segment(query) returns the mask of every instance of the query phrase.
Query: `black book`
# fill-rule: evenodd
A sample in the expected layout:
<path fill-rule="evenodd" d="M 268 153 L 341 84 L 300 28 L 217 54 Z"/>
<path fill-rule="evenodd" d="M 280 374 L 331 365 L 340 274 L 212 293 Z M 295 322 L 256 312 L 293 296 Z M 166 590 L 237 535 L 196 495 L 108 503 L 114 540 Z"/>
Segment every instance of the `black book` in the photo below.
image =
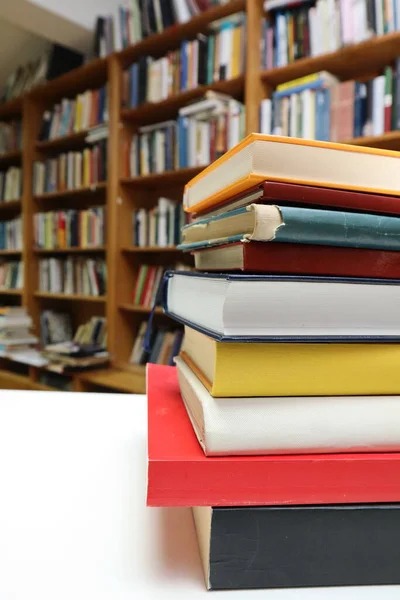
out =
<path fill-rule="evenodd" d="M 43 115 L 42 120 L 39 136 L 39 140 L 47 140 L 49 137 L 53 113 L 50 111 L 45 111 Z"/>
<path fill-rule="evenodd" d="M 101 41 L 104 35 L 104 17 L 97 17 L 96 22 L 95 28 L 94 43 L 94 53 L 96 57 L 101 57 Z"/>
<path fill-rule="evenodd" d="M 149 30 L 150 28 L 149 35 L 152 35 L 158 33 L 156 16 L 154 4 L 154 0 L 148 0 L 147 4 L 148 10 Z"/>
<path fill-rule="evenodd" d="M 143 38 L 144 38 L 150 35 L 150 27 L 148 13 L 148 6 L 149 0 L 139 0 L 139 6 L 140 10 Z"/>
<path fill-rule="evenodd" d="M 356 505 L 217 508 L 203 507 L 193 509 L 207 588 L 213 589 L 285 588 L 300 587 L 400 584 L 400 546 L 398 542 L 400 529 L 400 504 Z"/>
<path fill-rule="evenodd" d="M 172 0 L 160 0 L 160 5 L 162 16 L 162 20 L 164 29 L 171 26 L 175 24 L 175 18 L 173 9 Z"/>
<path fill-rule="evenodd" d="M 49 53 L 46 76 L 46 80 L 51 80 L 59 76 L 83 65 L 84 59 L 84 54 L 57 44 L 53 44 Z"/>
<path fill-rule="evenodd" d="M 207 38 L 204 34 L 200 34 L 197 36 L 199 52 L 198 69 L 198 85 L 205 85 L 207 82 L 207 46 L 208 48 Z"/>
<path fill-rule="evenodd" d="M 147 90 L 147 85 L 148 63 L 148 58 L 145 56 L 141 56 L 138 61 L 138 66 L 139 64 L 138 71 L 139 71 L 138 76 L 138 104 L 142 104 L 142 103 L 146 102 Z"/>

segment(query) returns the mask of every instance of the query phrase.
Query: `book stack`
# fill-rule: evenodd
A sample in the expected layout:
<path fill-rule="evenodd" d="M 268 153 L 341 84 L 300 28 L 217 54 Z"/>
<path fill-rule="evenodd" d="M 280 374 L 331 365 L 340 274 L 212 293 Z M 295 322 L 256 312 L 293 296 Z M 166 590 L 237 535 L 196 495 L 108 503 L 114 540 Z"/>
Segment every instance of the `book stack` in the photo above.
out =
<path fill-rule="evenodd" d="M 35 244 L 37 248 L 50 249 L 63 249 L 76 247 L 81 248 L 95 248 L 105 245 L 105 222 L 104 207 L 94 207 L 86 210 L 77 210 L 73 209 L 62 211 L 51 211 L 43 213 L 36 213 L 34 216 L 34 234 Z M 0 247 L 1 245 L 1 235 L 0 237 Z"/>
<path fill-rule="evenodd" d="M 22 232 L 22 220 L 21 216 L 11 220 L 5 221 L 0 221 L 0 250 L 22 250 L 23 243 Z"/>
<path fill-rule="evenodd" d="M 6 122 L 0 122 L 0 155 L 3 155 L 12 152 L 20 150 L 22 147 L 22 124 L 20 120 L 13 120 Z"/>
<path fill-rule="evenodd" d="M 97 18 L 95 30 L 95 54 L 99 57 L 104 57 L 115 51 L 119 51 L 131 45 L 139 42 L 144 38 L 161 32 L 168 27 L 189 21 L 200 12 L 224 3 L 227 0 L 147 0 L 143 2 L 139 0 L 128 0 L 128 2 L 118 5 L 113 14 Z"/>
<path fill-rule="evenodd" d="M 23 265 L 21 261 L 9 261 L 5 262 L 0 262 L 0 290 L 20 290 L 23 286 Z"/>
<path fill-rule="evenodd" d="M 70 256 L 65 259 L 48 258 L 39 260 L 39 292 L 70 295 L 74 294 L 88 296 L 103 296 L 106 292 L 106 262 L 102 259 L 88 259 Z"/>
<path fill-rule="evenodd" d="M 22 195 L 22 169 L 19 167 L 10 167 L 5 171 L 0 171 L 0 202 L 7 202 L 11 201 L 20 200 Z"/>
<path fill-rule="evenodd" d="M 294 5 L 288 0 L 266 0 L 264 7 L 268 14 L 268 18 L 263 20 L 261 38 L 261 68 L 266 69 L 284 66 L 301 58 L 312 57 L 336 51 L 344 46 L 361 42 L 375 36 L 400 30 L 400 15 L 395 2 L 391 0 L 385 5 L 376 0 L 361 0 L 356 5 L 332 0 L 321 0 L 313 1 L 301 0 Z"/>
<path fill-rule="evenodd" d="M 165 365 L 174 365 L 174 359 L 179 353 L 183 336 L 183 330 L 160 327 L 152 331 L 151 348 L 151 352 L 146 351 L 143 346 L 146 332 L 148 325 L 148 321 L 143 321 L 141 324 L 133 346 L 129 362 L 132 364 L 143 365 L 150 363 Z"/>
<path fill-rule="evenodd" d="M 88 187 L 92 185 L 106 181 L 107 177 L 107 141 L 104 140 L 94 145 L 92 148 L 86 148 L 82 151 L 73 151 L 61 154 L 55 158 L 50 158 L 45 161 L 35 161 L 33 171 L 33 195 L 39 195 L 77 189 L 81 187 Z"/>
<path fill-rule="evenodd" d="M 127 176 L 132 177 L 157 173 L 183 168 L 204 166 L 210 163 L 243 139 L 245 130 L 245 108 L 243 104 L 227 95 L 208 91 L 201 100 L 180 109 L 178 119 L 146 126 L 139 128 L 139 134 L 126 141 L 123 152 L 124 169 Z"/>
<path fill-rule="evenodd" d="M 39 137 L 41 141 L 55 139 L 75 133 L 85 131 L 98 125 L 107 122 L 108 118 L 108 101 L 107 86 L 103 86 L 102 88 L 94 90 L 88 90 L 82 94 L 78 94 L 75 99 L 64 98 L 50 110 L 44 111 L 42 121 Z"/>
<path fill-rule="evenodd" d="M 243 73 L 245 68 L 245 13 L 238 13 L 226 19 L 212 23 L 210 27 L 211 31 L 210 35 L 199 34 L 195 40 L 182 42 L 180 49 L 172 51 L 162 58 L 142 57 L 138 62 L 131 65 L 124 73 L 123 96 L 122 100 L 125 107 L 134 108 L 146 102 L 159 102 L 184 91 L 194 89 L 201 85 L 208 85 L 214 82 L 229 80 L 237 77 Z"/>
<path fill-rule="evenodd" d="M 14 307 L 4 306 L 0 308 L 0 355 L 11 358 L 15 355 L 17 355 L 30 349 L 38 342 L 38 338 L 32 335 L 31 331 L 32 325 L 32 320 L 24 307 Z"/>
<path fill-rule="evenodd" d="M 398 58 L 394 70 L 389 66 L 384 69 L 383 74 L 364 82 L 352 81 L 339 82 L 335 77 L 326 72 L 315 73 L 278 86 L 272 97 L 261 102 L 260 113 L 260 129 L 261 133 L 330 141 L 344 141 L 361 136 L 380 136 L 386 132 L 398 129 L 400 125 L 400 61 Z"/>
<path fill-rule="evenodd" d="M 180 232 L 181 228 L 187 221 L 182 205 L 172 200 L 163 197 L 158 199 L 157 206 L 149 210 L 142 208 L 132 212 L 133 236 L 132 241 L 134 247 L 146 247 L 150 246 L 167 247 L 177 245 L 180 240 Z"/>
<path fill-rule="evenodd" d="M 73 338 L 67 338 L 63 341 L 47 344 L 42 351 L 43 357 L 49 361 L 48 369 L 61 373 L 69 371 L 83 370 L 107 364 L 109 360 L 109 354 L 106 349 L 107 343 L 107 322 L 105 318 L 101 317 L 92 317 L 89 321 L 79 326 Z M 54 320 L 54 315 L 50 315 L 50 319 Z M 48 320 L 49 316 L 44 317 Z"/>
<path fill-rule="evenodd" d="M 183 230 L 183 249 L 206 257 L 203 262 L 196 260 L 197 272 L 168 272 L 163 282 L 164 312 L 186 327 L 184 341 L 174 369 L 150 365 L 148 372 L 149 432 L 148 505 L 193 507 L 207 588 L 223 589 L 400 583 L 399 550 L 392 533 L 400 527 L 400 399 L 400 328 L 396 317 L 400 294 L 400 245 L 396 242 L 400 228 L 400 180 L 396 175 L 400 165 L 400 153 L 342 145 L 252 134 L 233 150 L 187 184 L 184 195 L 185 210 L 195 217 Z"/>

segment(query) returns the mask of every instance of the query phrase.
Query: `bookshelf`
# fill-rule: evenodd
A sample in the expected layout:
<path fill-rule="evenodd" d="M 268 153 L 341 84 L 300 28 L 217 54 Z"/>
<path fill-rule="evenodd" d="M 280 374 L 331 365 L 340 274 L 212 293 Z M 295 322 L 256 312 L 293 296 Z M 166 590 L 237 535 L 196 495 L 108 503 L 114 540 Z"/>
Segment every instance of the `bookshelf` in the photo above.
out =
<path fill-rule="evenodd" d="M 269 96 L 278 84 L 322 70 L 328 70 L 342 80 L 374 74 L 400 55 L 400 32 L 387 34 L 316 57 L 300 59 L 283 67 L 264 70 L 260 68 L 261 19 L 265 16 L 262 0 L 233 0 L 202 13 L 187 23 L 170 28 L 106 58 L 95 60 L 74 71 L 38 87 L 22 97 L 0 105 L 0 121 L 22 118 L 23 148 L 0 156 L 0 169 L 15 165 L 23 166 L 23 192 L 22 199 L 0 204 L 0 220 L 23 216 L 23 251 L 0 251 L 0 257 L 13 259 L 21 257 L 24 265 L 24 287 L 20 290 L 0 290 L 0 295 L 5 302 L 24 305 L 32 316 L 38 332 L 41 311 L 50 308 L 71 312 L 76 326 L 94 316 L 107 316 L 109 350 L 112 356 L 110 368 L 81 373 L 72 377 L 72 387 L 76 390 L 99 390 L 112 389 L 137 393 L 145 391 L 145 367 L 128 364 L 132 347 L 141 323 L 149 318 L 150 309 L 132 304 L 132 292 L 140 265 L 165 266 L 184 260 L 174 246 L 160 248 L 155 246 L 132 247 L 132 211 L 142 208 L 152 209 L 161 195 L 180 202 L 184 184 L 200 172 L 203 167 L 194 167 L 143 176 L 127 177 L 121 170 L 121 157 L 124 140 L 141 126 L 175 118 L 179 109 L 210 90 L 226 93 L 246 103 L 246 133 L 259 130 L 259 102 Z M 179 93 L 157 103 L 146 103 L 132 109 L 122 107 L 123 71 L 141 56 L 161 57 L 168 51 L 177 49 L 182 41 L 207 31 L 209 23 L 244 10 L 247 16 L 246 67 L 244 74 L 231 80 L 217 82 Z M 39 131 L 43 112 L 65 97 L 72 98 L 88 89 L 96 89 L 106 84 L 108 88 L 108 136 L 107 181 L 75 189 L 36 195 L 32 195 L 33 163 L 72 150 L 80 150 L 84 147 L 87 130 L 50 140 L 39 141 Z M 104 246 L 47 250 L 35 248 L 32 223 L 35 213 L 54 210 L 85 209 L 94 206 L 106 207 L 107 237 Z M 40 259 L 51 257 L 62 258 L 68 255 L 105 258 L 107 266 L 107 292 L 105 296 L 47 293 L 39 290 L 38 272 Z M 40 383 L 41 369 L 13 364 L 8 359 L 0 358 L 0 387 L 19 387 L 29 389 L 52 389 Z M 400 150 L 400 131 L 391 131 L 381 136 L 342 140 L 354 144 Z M 155 322 L 167 321 L 158 307 L 155 312 Z"/>

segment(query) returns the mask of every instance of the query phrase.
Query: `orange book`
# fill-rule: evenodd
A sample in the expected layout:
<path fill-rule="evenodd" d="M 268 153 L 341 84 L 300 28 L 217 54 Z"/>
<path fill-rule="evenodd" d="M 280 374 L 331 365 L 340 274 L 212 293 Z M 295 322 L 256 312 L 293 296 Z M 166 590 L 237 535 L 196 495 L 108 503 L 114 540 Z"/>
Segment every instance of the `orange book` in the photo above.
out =
<path fill-rule="evenodd" d="M 265 181 L 276 181 L 336 189 L 352 190 L 400 196 L 400 153 L 388 150 L 278 136 L 272 136 L 252 133 L 186 184 L 183 199 L 184 207 L 187 212 L 202 213 L 228 201 L 237 194 L 244 193 L 250 188 Z"/>

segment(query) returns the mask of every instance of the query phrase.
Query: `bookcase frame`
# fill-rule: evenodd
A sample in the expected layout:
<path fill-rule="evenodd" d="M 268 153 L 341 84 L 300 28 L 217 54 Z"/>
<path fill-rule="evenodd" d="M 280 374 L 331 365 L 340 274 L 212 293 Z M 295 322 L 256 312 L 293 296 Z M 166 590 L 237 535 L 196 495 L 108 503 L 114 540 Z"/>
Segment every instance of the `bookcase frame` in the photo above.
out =
<path fill-rule="evenodd" d="M 108 348 L 112 356 L 111 367 L 72 376 L 73 390 L 112 389 L 127 392 L 145 392 L 145 367 L 128 364 L 129 356 L 140 323 L 149 316 L 149 309 L 131 304 L 133 286 L 141 264 L 167 265 L 182 259 L 176 248 L 132 247 L 132 211 L 140 207 L 152 208 L 161 195 L 180 201 L 184 184 L 201 171 L 200 167 L 130 178 L 121 171 L 123 140 L 143 125 L 175 117 L 179 108 L 201 96 L 208 90 L 224 92 L 243 101 L 246 107 L 246 133 L 259 130 L 259 108 L 261 100 L 269 96 L 278 84 L 321 70 L 327 70 L 342 79 L 373 75 L 400 55 L 400 32 L 391 33 L 320 56 L 301 59 L 289 65 L 264 71 L 260 67 L 261 19 L 265 16 L 262 0 L 231 0 L 225 4 L 205 11 L 187 23 L 175 26 L 103 59 L 97 59 L 52 81 L 39 86 L 22 97 L 0 105 L 0 121 L 20 115 L 23 126 L 23 151 L 0 157 L 0 167 L 20 161 L 23 171 L 23 195 L 21 200 L 0 205 L 0 219 L 23 214 L 23 249 L 20 255 L 24 265 L 24 286 L 22 290 L 0 291 L 3 301 L 16 304 L 20 302 L 32 316 L 38 333 L 41 310 L 49 308 L 71 312 L 76 326 L 94 315 L 106 315 L 108 326 Z M 229 81 L 218 82 L 181 93 L 155 104 L 148 103 L 133 109 L 122 108 L 122 71 L 143 55 L 162 56 L 170 50 L 178 48 L 181 41 L 206 31 L 209 23 L 240 11 L 247 12 L 246 69 L 243 75 Z M 33 162 L 46 156 L 81 147 L 86 133 L 74 133 L 56 140 L 38 142 L 38 137 L 43 111 L 65 96 L 72 97 L 81 92 L 99 87 L 108 84 L 109 104 L 108 177 L 106 182 L 78 190 L 33 196 L 32 191 Z M 38 262 L 41 256 L 79 255 L 80 250 L 62 251 L 42 251 L 34 248 L 33 218 L 35 211 L 70 208 L 84 208 L 97 204 L 106 206 L 107 239 L 104 247 L 95 251 L 106 258 L 108 274 L 107 294 L 103 297 L 68 296 L 38 292 Z M 22 371 L 6 359 L 0 359 L 0 388 L 51 389 L 38 382 L 40 369 L 30 367 Z M 342 140 L 351 143 L 400 150 L 400 130 L 377 137 Z M 168 322 L 160 308 L 155 311 L 155 322 Z M 1 255 L 18 255 L 18 253 L 5 251 Z M 92 250 L 81 250 L 84 256 Z"/>

